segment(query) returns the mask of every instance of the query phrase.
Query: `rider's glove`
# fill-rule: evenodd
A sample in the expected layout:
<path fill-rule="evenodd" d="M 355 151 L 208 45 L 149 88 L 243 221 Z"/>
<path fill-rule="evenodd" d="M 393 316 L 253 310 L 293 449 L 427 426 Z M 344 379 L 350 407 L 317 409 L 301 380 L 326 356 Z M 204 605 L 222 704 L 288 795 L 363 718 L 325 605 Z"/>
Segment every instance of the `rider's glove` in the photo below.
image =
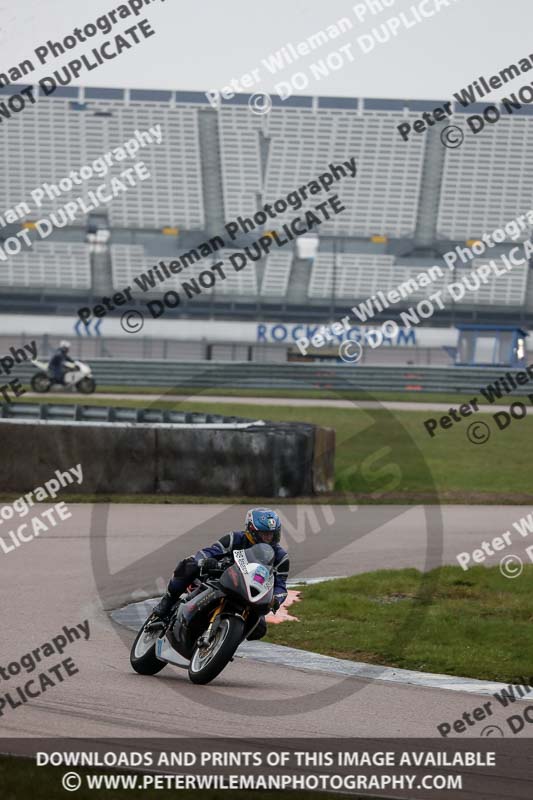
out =
<path fill-rule="evenodd" d="M 205 573 L 214 570 L 218 569 L 219 563 L 217 559 L 212 557 L 208 557 L 200 560 L 199 565 L 201 572 Z"/>
<path fill-rule="evenodd" d="M 280 607 L 281 604 L 277 597 L 276 598 L 275 596 L 271 602 L 270 606 L 273 613 L 276 613 Z"/>

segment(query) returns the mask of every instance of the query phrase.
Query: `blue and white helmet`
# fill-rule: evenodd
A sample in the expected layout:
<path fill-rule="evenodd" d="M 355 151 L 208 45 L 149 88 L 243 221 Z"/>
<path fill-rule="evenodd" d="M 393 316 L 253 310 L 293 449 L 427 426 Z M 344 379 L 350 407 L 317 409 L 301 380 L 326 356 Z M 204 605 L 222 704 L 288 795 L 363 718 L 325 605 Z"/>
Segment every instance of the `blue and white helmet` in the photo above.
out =
<path fill-rule="evenodd" d="M 267 543 L 265 544 L 279 543 L 281 531 L 281 522 L 277 513 L 267 508 L 255 508 L 249 510 L 246 515 L 245 527 L 249 540 L 254 543 Z"/>

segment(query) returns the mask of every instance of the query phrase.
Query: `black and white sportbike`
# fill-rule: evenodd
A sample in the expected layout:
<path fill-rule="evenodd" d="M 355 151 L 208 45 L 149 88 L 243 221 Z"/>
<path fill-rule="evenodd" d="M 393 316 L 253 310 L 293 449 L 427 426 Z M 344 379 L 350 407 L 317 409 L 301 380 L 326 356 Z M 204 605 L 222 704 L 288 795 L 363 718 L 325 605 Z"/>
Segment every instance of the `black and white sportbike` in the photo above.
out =
<path fill-rule="evenodd" d="M 133 669 L 140 674 L 153 675 L 162 670 L 167 663 L 186 668 L 191 682 L 198 684 L 207 684 L 220 674 L 233 657 L 240 643 L 252 634 L 262 616 L 268 613 L 273 599 L 274 577 L 274 550 L 268 544 L 260 543 L 244 550 L 235 550 L 231 557 L 221 558 L 216 569 L 197 578 L 180 598 L 167 624 L 153 613 L 144 623 L 132 646 L 130 660 Z M 188 667 L 183 662 L 183 658 L 189 661 Z"/>
<path fill-rule="evenodd" d="M 92 374 L 91 368 L 86 364 L 78 360 L 73 360 L 65 364 L 65 371 L 62 384 L 56 384 L 68 388 L 75 389 L 84 394 L 90 394 L 94 392 L 96 388 L 96 384 Z M 56 383 L 49 372 L 47 363 L 33 358 L 32 363 L 39 371 L 33 375 L 30 382 L 33 390 L 38 393 L 47 393 Z"/>

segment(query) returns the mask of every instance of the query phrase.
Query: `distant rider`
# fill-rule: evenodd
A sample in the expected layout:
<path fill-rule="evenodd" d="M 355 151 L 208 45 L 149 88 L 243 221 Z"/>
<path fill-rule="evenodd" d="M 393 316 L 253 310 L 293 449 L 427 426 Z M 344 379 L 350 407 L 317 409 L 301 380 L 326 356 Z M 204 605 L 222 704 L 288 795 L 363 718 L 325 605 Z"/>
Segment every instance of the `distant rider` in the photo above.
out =
<path fill-rule="evenodd" d="M 264 508 L 255 508 L 247 511 L 244 531 L 233 531 L 222 536 L 216 543 L 200 550 L 194 555 L 179 562 L 169 582 L 167 591 L 152 612 L 166 622 L 179 597 L 201 572 L 206 572 L 217 567 L 219 559 L 231 555 L 234 550 L 245 549 L 259 543 L 269 544 L 274 550 L 274 566 L 275 570 L 274 595 L 271 607 L 276 612 L 287 596 L 286 582 L 289 571 L 289 555 L 280 545 L 281 523 L 277 512 Z M 263 616 L 249 638 L 258 639 L 265 635 L 267 627 Z"/>
<path fill-rule="evenodd" d="M 64 375 L 68 367 L 72 367 L 75 365 L 69 357 L 70 342 L 63 340 L 60 343 L 58 348 L 50 359 L 48 367 L 54 382 L 62 384 L 64 381 Z"/>

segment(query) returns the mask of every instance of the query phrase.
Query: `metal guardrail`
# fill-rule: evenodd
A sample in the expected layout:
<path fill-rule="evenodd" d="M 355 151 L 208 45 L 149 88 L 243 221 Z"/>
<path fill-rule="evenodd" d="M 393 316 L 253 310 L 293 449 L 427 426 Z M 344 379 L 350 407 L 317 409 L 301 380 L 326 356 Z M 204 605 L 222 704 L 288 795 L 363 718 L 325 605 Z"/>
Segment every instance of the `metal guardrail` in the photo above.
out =
<path fill-rule="evenodd" d="M 509 369 L 489 367 L 460 368 L 456 367 L 366 366 L 361 365 L 281 363 L 186 361 L 181 362 L 107 359 L 91 359 L 90 363 L 98 386 L 175 388 L 184 391 L 206 388 L 231 389 L 308 389 L 338 391 L 395 392 L 446 392 L 464 394 L 479 394 L 480 388 L 504 376 Z M 35 370 L 28 362 L 16 367 L 9 377 L 17 377 L 27 382 Z M 528 392 L 527 384 L 514 390 L 511 394 L 524 394 Z"/>
<path fill-rule="evenodd" d="M 22 420 L 66 421 L 95 422 L 137 423 L 183 425 L 218 425 L 222 426 L 248 424 L 255 422 L 247 418 L 210 413 L 179 412 L 170 410 L 134 408 L 127 408 L 103 406 L 92 406 L 40 403 L 13 403 L 0 405 L 0 418 Z"/>

